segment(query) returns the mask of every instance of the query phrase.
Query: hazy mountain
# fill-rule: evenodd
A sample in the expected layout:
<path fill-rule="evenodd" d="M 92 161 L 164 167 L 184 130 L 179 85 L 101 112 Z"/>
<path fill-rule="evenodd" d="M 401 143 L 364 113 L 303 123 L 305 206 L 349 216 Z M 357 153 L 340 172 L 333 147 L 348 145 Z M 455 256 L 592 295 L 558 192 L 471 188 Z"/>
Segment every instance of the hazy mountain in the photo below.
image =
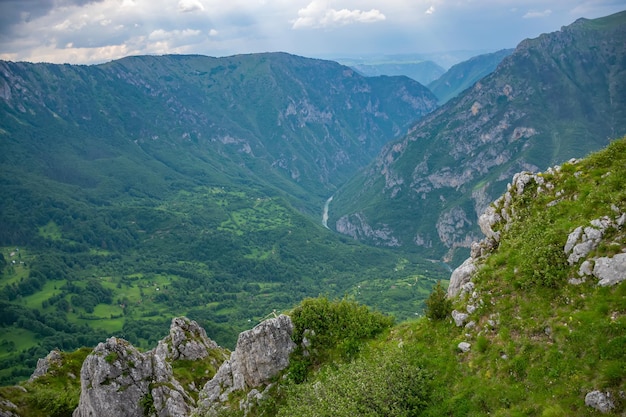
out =
<path fill-rule="evenodd" d="M 377 76 L 382 75 L 395 76 L 404 75 L 425 85 L 439 78 L 446 70 L 434 62 L 426 60 L 418 62 L 394 62 L 368 63 L 359 63 L 351 65 L 351 68 L 366 76 Z"/>
<path fill-rule="evenodd" d="M 444 104 L 452 98 L 455 97 L 468 88 L 472 86 L 475 82 L 488 75 L 495 70 L 497 66 L 504 58 L 512 53 L 514 49 L 504 49 L 493 53 L 485 54 L 474 57 L 455 65 L 438 78 L 426 85 L 437 96 L 441 104 Z"/>
<path fill-rule="evenodd" d="M 495 72 L 478 82 L 470 89 L 418 122 L 404 138 L 387 145 L 369 168 L 353 179 L 336 194 L 330 207 L 329 224 L 339 232 L 380 245 L 409 247 L 431 256 L 452 259 L 456 248 L 465 248 L 478 237 L 477 216 L 504 188 L 514 173 L 525 169 L 538 170 L 600 148 L 626 132 L 626 11 L 594 20 L 581 19 L 557 32 L 521 42 L 512 55 L 504 59 Z"/>

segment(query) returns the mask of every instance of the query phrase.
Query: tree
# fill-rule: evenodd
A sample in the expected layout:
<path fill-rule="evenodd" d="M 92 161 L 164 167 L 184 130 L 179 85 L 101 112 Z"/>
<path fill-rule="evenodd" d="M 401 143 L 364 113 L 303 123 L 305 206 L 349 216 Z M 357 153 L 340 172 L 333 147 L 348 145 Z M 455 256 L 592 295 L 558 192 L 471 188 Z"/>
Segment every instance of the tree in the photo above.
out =
<path fill-rule="evenodd" d="M 426 301 L 426 317 L 427 317 L 433 320 L 442 320 L 448 317 L 452 310 L 452 302 L 447 297 L 446 292 L 441 285 L 441 281 L 438 281 L 436 285 Z"/>

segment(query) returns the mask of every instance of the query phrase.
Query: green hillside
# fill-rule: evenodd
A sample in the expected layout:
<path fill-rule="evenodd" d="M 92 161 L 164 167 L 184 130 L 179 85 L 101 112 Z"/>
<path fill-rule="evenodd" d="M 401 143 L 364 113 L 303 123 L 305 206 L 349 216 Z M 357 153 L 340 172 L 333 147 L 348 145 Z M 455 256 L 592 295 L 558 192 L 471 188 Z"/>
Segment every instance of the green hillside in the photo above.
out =
<path fill-rule="evenodd" d="M 564 164 L 561 170 L 541 175 L 545 182 L 554 185 L 540 191 L 531 182 L 522 195 L 514 195 L 511 205 L 513 215 L 506 228 L 502 227 L 499 245 L 478 261 L 478 271 L 473 277 L 474 291 L 458 296 L 448 308 L 466 312 L 469 304 L 476 308 L 465 320 L 473 325 L 457 327 L 449 315 L 402 324 L 370 343 L 369 349 L 358 361 L 337 367 L 330 366 L 304 385 L 290 388 L 287 404 L 278 414 L 288 416 L 372 415 L 473 416 L 593 416 L 602 414 L 584 404 L 587 393 L 598 390 L 609 395 L 614 407 L 607 415 L 623 415 L 626 405 L 622 395 L 626 387 L 626 283 L 623 275 L 619 284 L 599 287 L 596 277 L 588 277 L 584 283 L 571 283 L 570 278 L 579 278 L 578 270 L 582 260 L 570 266 L 564 248 L 571 232 L 605 216 L 615 221 L 626 214 L 626 142 L 625 138 L 614 142 L 606 149 L 574 164 Z M 588 259 L 626 253 L 626 232 L 623 225 L 610 227 Z M 422 369 L 420 373 L 399 372 L 396 367 L 409 365 Z M 331 412 L 333 400 L 347 404 L 346 411 Z M 457 347 L 460 342 L 470 343 L 469 351 L 464 353 Z M 444 302 L 435 292 L 431 299 L 436 307 Z M 364 379 L 377 386 L 373 390 L 361 384 Z M 386 383 L 395 388 L 390 392 L 383 389 Z M 416 395 L 414 403 L 403 395 Z M 388 414 L 382 406 L 397 409 Z M 422 388 L 413 386 L 418 380 Z"/>

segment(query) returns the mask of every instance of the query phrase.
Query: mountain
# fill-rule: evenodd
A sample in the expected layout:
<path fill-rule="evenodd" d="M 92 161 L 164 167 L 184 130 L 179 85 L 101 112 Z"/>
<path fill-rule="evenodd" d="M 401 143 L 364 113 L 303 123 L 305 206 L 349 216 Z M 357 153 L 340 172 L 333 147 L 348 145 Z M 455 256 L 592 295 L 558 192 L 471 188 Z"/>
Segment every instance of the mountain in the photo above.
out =
<path fill-rule="evenodd" d="M 510 187 L 480 216 L 485 238 L 473 243 L 471 257 L 452 274 L 448 293 L 438 284 L 428 298 L 426 316 L 393 326 L 392 319 L 347 299 L 331 301 L 323 297 L 303 300 L 286 314 L 273 317 L 242 333 L 230 358 L 197 323 L 181 317 L 172 319 L 170 329 L 152 350 L 142 352 L 121 338 L 111 337 L 94 347 L 71 352 L 53 351 L 40 361 L 32 377 L 16 386 L 0 388 L 0 411 L 3 415 L 114 416 L 150 415 L 295 416 L 413 415 L 428 416 L 532 415 L 539 416 L 623 416 L 626 408 L 623 398 L 626 385 L 626 136 L 601 151 L 539 173 L 521 172 L 514 175 Z"/>
<path fill-rule="evenodd" d="M 409 248 L 423 254 L 458 264 L 468 252 L 469 244 L 479 237 L 477 217 L 491 201 L 504 190 L 513 173 L 523 170 L 539 170 L 606 146 L 610 140 L 626 133 L 626 11 L 606 17 L 592 20 L 581 19 L 557 32 L 521 42 L 512 54 L 503 60 L 496 70 L 461 95 L 419 121 L 404 138 L 387 144 L 373 164 L 354 178 L 336 193 L 329 208 L 329 225 L 339 232 L 377 245 Z"/>
<path fill-rule="evenodd" d="M 370 63 L 359 63 L 351 65 L 354 70 L 366 76 L 377 76 L 381 75 L 396 76 L 403 75 L 413 79 L 424 85 L 428 84 L 442 75 L 446 71 L 435 62 L 426 60 L 418 62 L 392 62 Z"/>
<path fill-rule="evenodd" d="M 61 137 L 85 137 L 86 146 L 95 143 L 100 147 L 136 144 L 149 154 L 158 153 L 164 164 L 176 165 L 167 154 L 178 154 L 183 148 L 212 161 L 208 164 L 223 172 L 222 165 L 231 164 L 226 170 L 240 170 L 247 176 L 256 175 L 275 184 L 286 182 L 308 194 L 326 195 L 340 184 L 359 167 L 367 163 L 390 138 L 404 134 L 409 124 L 436 107 L 435 99 L 429 91 L 418 83 L 402 78 L 365 78 L 331 61 L 314 60 L 280 53 L 216 58 L 193 56 L 131 57 L 98 66 L 68 66 L 2 62 L 2 129 L 9 135 L 31 138 L 30 133 L 48 125 L 65 129 Z M 19 165 L 22 161 L 4 157 L 2 163 Z M 22 149 L 29 144 L 21 140 L 16 145 Z M 102 155 L 84 155 L 85 159 L 96 159 Z M 49 171 L 62 170 L 52 165 Z"/>
<path fill-rule="evenodd" d="M 5 384 L 31 373 L 37 359 L 55 347 L 67 350 L 96 343 L 111 333 L 125 338 L 140 348 L 147 348 L 165 332 L 173 315 L 185 315 L 202 324 L 221 345 L 233 347 L 239 332 L 275 311 L 290 307 L 303 298 L 324 293 L 334 296 L 353 295 L 402 319 L 418 314 L 431 285 L 443 276 L 443 268 L 418 257 L 370 248 L 327 230 L 321 224 L 322 205 L 329 195 L 359 168 L 370 162 L 386 141 L 405 132 L 410 123 L 436 106 L 436 98 L 425 87 L 405 77 L 364 77 L 337 63 L 276 53 L 215 58 L 200 56 L 138 56 L 93 66 L 0 62 L 0 312 L 0 383 Z"/>
<path fill-rule="evenodd" d="M 438 98 L 440 103 L 444 104 L 451 99 L 470 87 L 476 82 L 493 72 L 501 61 L 513 52 L 513 49 L 505 49 L 492 53 L 479 55 L 457 64 L 453 66 L 445 73 L 435 80 L 431 81 L 427 86 Z"/>

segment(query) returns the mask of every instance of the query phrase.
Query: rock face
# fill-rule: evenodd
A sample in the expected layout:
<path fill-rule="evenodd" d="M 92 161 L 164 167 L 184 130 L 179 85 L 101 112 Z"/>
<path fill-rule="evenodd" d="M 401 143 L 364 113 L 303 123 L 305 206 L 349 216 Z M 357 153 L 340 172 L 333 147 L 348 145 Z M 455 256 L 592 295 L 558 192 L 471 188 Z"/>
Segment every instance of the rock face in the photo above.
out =
<path fill-rule="evenodd" d="M 294 327 L 290 317 L 281 315 L 275 318 L 264 321 L 254 328 L 239 335 L 236 348 L 228 361 L 224 362 L 212 380 L 207 383 L 200 394 L 200 406 L 206 408 L 212 408 L 219 402 L 226 402 L 231 392 L 259 386 L 267 383 L 279 372 L 287 367 L 289 363 L 289 356 L 296 346 L 291 337 Z"/>
<path fill-rule="evenodd" d="M 247 397 L 249 402 L 258 401 L 264 394 L 252 388 L 268 384 L 275 375 L 288 366 L 290 354 L 296 346 L 291 339 L 294 325 L 288 316 L 282 315 L 261 323 L 253 329 L 240 334 L 236 349 L 228 359 L 226 351 L 208 338 L 205 331 L 194 321 L 181 317 L 172 319 L 169 335 L 159 342 L 155 349 L 142 353 L 125 340 L 113 337 L 98 345 L 84 362 L 81 371 L 81 393 L 78 408 L 73 412 L 73 417 L 189 416 L 196 411 L 203 413 L 219 408 L 232 391 L 253 389 Z M 174 374 L 172 364 L 179 360 L 190 361 L 203 361 L 202 365 L 220 369 L 198 394 L 198 405 L 190 393 L 193 387 L 183 387 Z M 245 409 L 247 405 L 242 403 L 241 408 Z M 44 363 L 52 353 L 42 363 L 42 371 Z"/>
<path fill-rule="evenodd" d="M 170 328 L 170 332 L 169 336 L 160 341 L 156 349 L 157 354 L 166 357 L 171 360 L 175 360 L 179 359 L 186 360 L 195 360 L 202 359 L 208 356 L 210 351 L 219 347 L 215 342 L 208 338 L 206 331 L 195 322 L 184 317 L 173 318 Z"/>

